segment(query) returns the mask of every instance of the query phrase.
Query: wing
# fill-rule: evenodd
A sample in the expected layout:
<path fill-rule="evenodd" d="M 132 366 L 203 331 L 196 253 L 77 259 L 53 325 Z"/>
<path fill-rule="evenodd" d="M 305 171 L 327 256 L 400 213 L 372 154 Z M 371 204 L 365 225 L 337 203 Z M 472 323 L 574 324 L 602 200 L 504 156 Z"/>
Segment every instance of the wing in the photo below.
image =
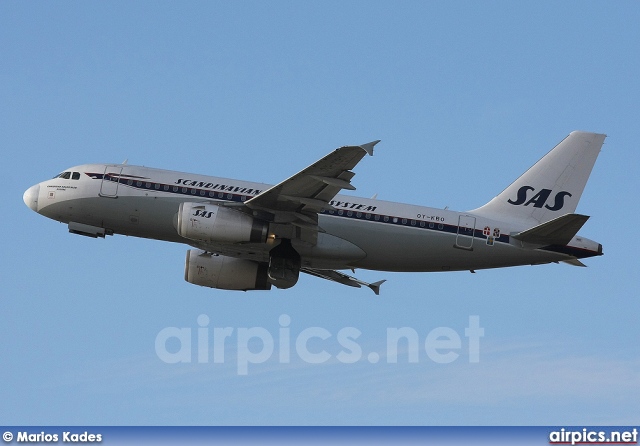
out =
<path fill-rule="evenodd" d="M 307 236 L 301 236 L 301 231 L 297 231 L 297 238 L 301 238 L 314 243 L 318 231 L 323 231 L 318 226 L 318 213 L 323 209 L 332 209 L 329 203 L 341 189 L 355 190 L 350 181 L 355 174 L 351 171 L 366 154 L 373 155 L 373 148 L 380 140 L 358 146 L 347 146 L 337 149 L 318 161 L 293 176 L 266 190 L 244 203 L 249 208 L 258 212 L 265 212 L 272 215 L 271 219 L 274 223 L 299 228 L 305 232 Z M 292 232 L 285 228 L 281 228 L 284 233 Z"/>
<path fill-rule="evenodd" d="M 301 268 L 302 272 L 318 277 L 350 286 L 359 288 L 363 285 L 368 287 L 377 295 L 379 295 L 380 287 L 386 280 L 382 280 L 371 284 L 335 270 L 324 270 L 309 268 Z"/>

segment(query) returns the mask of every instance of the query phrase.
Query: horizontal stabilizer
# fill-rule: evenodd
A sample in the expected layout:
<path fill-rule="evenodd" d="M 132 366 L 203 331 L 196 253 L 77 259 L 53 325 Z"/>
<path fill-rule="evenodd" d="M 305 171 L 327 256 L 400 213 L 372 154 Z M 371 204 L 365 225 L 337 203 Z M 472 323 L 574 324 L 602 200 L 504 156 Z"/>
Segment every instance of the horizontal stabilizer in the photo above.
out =
<path fill-rule="evenodd" d="M 520 232 L 511 234 L 512 237 L 523 242 L 542 245 L 567 245 L 590 217 L 579 214 L 565 214 L 565 215 Z"/>

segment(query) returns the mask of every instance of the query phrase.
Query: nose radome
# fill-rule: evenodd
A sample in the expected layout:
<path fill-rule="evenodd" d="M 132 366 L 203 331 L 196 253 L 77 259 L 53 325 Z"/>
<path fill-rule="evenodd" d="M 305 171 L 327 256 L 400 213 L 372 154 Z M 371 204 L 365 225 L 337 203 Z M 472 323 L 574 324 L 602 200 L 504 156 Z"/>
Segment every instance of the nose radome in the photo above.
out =
<path fill-rule="evenodd" d="M 37 212 L 38 208 L 38 197 L 39 193 L 40 185 L 34 185 L 28 189 L 24 192 L 23 199 L 26 205 L 33 211 Z"/>

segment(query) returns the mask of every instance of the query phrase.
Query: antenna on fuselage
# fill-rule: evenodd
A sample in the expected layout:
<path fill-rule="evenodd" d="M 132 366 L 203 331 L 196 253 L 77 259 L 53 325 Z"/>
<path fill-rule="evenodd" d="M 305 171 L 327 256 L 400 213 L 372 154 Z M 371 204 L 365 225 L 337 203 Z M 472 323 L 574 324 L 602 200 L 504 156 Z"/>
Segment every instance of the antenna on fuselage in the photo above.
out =
<path fill-rule="evenodd" d="M 122 162 L 122 165 L 127 165 L 128 161 L 128 158 L 126 159 Z"/>

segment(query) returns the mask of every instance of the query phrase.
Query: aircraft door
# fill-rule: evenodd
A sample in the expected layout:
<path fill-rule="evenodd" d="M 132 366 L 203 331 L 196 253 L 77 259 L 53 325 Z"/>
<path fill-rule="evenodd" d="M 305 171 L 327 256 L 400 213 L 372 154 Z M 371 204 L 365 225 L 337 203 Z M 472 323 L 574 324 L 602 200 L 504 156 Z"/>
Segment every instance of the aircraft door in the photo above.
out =
<path fill-rule="evenodd" d="M 470 250 L 472 250 L 474 235 L 476 219 L 475 217 L 461 214 L 459 217 L 458 229 L 457 234 L 455 247 Z"/>
<path fill-rule="evenodd" d="M 120 177 L 123 167 L 114 165 L 112 166 L 106 166 L 105 169 L 102 181 L 99 195 L 103 197 L 116 198 L 117 194 Z"/>

